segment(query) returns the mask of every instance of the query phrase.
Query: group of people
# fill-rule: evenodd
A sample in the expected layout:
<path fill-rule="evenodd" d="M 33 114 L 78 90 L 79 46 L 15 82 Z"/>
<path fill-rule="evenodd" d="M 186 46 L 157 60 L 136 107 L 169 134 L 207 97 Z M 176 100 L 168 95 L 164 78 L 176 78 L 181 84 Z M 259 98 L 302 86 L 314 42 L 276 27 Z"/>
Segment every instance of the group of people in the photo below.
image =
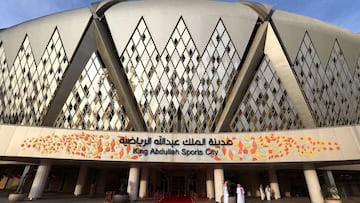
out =
<path fill-rule="evenodd" d="M 237 194 L 237 203 L 245 203 L 245 192 L 243 187 L 239 184 L 237 184 L 236 192 Z M 223 199 L 224 197 L 223 201 L 224 203 L 228 203 L 229 201 L 228 183 L 227 181 L 226 181 L 224 184 L 223 192 L 224 194 Z"/>
<path fill-rule="evenodd" d="M 269 201 L 271 200 L 271 189 L 269 185 L 268 184 L 265 188 L 265 192 L 263 186 L 261 183 L 259 187 L 260 195 L 261 200 L 265 200 L 265 196 L 266 198 L 266 200 Z"/>
<path fill-rule="evenodd" d="M 271 200 L 271 189 L 269 185 L 266 186 L 264 190 L 262 183 L 259 187 L 260 196 L 261 200 L 265 200 L 265 196 L 266 198 L 266 200 L 269 201 Z M 245 203 L 245 192 L 243 187 L 239 184 L 237 184 L 236 192 L 237 196 L 237 203 Z M 224 196 L 222 197 L 224 198 L 223 201 L 225 203 L 229 203 L 229 193 L 228 188 L 228 184 L 227 180 L 224 184 L 223 191 Z"/>

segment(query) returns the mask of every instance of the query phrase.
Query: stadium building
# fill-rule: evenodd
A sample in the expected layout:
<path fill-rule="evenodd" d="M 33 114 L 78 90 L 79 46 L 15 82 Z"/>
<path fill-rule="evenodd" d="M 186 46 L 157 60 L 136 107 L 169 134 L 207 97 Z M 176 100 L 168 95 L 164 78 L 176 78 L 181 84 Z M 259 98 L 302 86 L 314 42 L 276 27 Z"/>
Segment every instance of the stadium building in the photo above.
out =
<path fill-rule="evenodd" d="M 341 196 L 360 196 L 360 88 L 360 35 L 312 18 L 272 9 L 270 5 L 247 2 L 195 1 L 113 1 L 97 2 L 86 8 L 59 13 L 32 20 L 0 31 L 0 159 L 1 189 L 15 189 L 27 191 L 30 199 L 41 198 L 44 192 L 72 193 L 76 196 L 118 190 L 127 191 L 131 201 L 161 194 L 191 194 L 221 202 L 224 181 L 243 184 L 248 196 L 259 196 L 258 185 L 270 185 L 275 199 L 290 196 L 309 196 L 312 202 L 323 203 L 322 184 L 336 186 Z"/>

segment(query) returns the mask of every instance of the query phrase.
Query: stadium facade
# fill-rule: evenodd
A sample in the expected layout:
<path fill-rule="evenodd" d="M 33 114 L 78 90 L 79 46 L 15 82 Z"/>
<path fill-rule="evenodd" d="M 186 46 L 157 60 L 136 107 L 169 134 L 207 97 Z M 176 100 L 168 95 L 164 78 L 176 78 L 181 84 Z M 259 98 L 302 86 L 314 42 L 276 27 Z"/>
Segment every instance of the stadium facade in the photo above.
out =
<path fill-rule="evenodd" d="M 270 185 L 276 199 L 286 196 L 308 195 L 313 203 L 324 202 L 320 185 L 327 183 L 336 186 L 342 195 L 359 195 L 360 121 L 360 35 L 312 18 L 272 9 L 269 5 L 247 2 L 193 1 L 155 1 L 103 1 L 86 8 L 51 15 L 23 23 L 0 31 L 0 154 L 2 162 L 0 188 L 7 189 L 22 187 L 29 192 L 29 199 L 40 198 L 44 192 L 72 192 L 77 196 L 94 192 L 101 194 L 109 190 L 121 189 L 128 192 L 131 200 L 152 196 L 158 192 L 173 194 L 195 194 L 221 202 L 222 186 L 225 180 L 243 184 L 249 196 L 257 196 L 259 184 Z"/>

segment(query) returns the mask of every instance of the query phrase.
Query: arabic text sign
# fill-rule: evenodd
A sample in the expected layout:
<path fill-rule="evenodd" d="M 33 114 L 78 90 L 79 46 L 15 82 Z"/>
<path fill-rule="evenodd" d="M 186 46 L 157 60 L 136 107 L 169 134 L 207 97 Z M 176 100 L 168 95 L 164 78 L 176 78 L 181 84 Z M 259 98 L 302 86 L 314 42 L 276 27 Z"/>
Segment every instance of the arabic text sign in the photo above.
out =
<path fill-rule="evenodd" d="M 195 155 L 199 156 L 206 155 L 218 156 L 218 151 L 210 148 L 210 146 L 214 147 L 215 146 L 219 147 L 222 146 L 229 146 L 233 145 L 232 140 L 228 139 L 227 140 L 212 138 L 204 138 L 200 139 L 188 138 L 183 140 L 177 139 L 168 139 L 164 137 L 160 136 L 154 140 L 150 137 L 143 139 L 138 137 L 134 138 L 134 137 L 129 138 L 125 137 L 120 137 L 119 143 L 125 146 L 130 145 L 137 145 L 133 149 L 133 154 L 137 154 L 146 156 L 151 155 L 161 155 L 165 154 L 180 155 L 188 156 Z M 163 148 L 167 146 L 169 148 Z M 201 149 L 199 149 L 199 145 Z"/>

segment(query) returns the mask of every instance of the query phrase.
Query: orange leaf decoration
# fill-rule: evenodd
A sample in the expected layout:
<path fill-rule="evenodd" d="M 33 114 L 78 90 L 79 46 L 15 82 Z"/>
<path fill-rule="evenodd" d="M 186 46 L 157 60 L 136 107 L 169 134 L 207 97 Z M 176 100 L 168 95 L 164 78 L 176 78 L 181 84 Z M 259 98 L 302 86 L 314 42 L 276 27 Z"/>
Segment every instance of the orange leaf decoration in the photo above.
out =
<path fill-rule="evenodd" d="M 138 155 L 134 155 L 130 158 L 133 159 L 138 159 Z"/>
<path fill-rule="evenodd" d="M 244 148 L 246 149 L 243 150 L 244 154 L 248 154 L 248 149 Z"/>
<path fill-rule="evenodd" d="M 225 155 L 227 150 L 226 149 L 224 145 L 222 148 L 223 155 L 224 154 Z"/>
<path fill-rule="evenodd" d="M 119 156 L 121 159 L 124 154 L 124 149 L 121 149 L 119 153 Z"/>
<path fill-rule="evenodd" d="M 239 141 L 239 152 L 240 154 L 243 149 L 243 145 L 241 141 Z"/>
<path fill-rule="evenodd" d="M 231 150 L 229 150 L 229 156 L 232 161 L 233 159 L 233 154 Z"/>
<path fill-rule="evenodd" d="M 128 152 L 129 154 L 131 147 L 129 144 L 126 149 L 127 150 L 127 154 Z"/>
<path fill-rule="evenodd" d="M 97 148 L 101 147 L 102 143 L 100 138 L 97 142 Z"/>
<path fill-rule="evenodd" d="M 251 152 L 251 154 L 255 154 L 257 149 L 257 145 L 255 141 L 253 141 Z"/>
<path fill-rule="evenodd" d="M 216 156 L 213 158 L 217 161 L 220 161 L 222 159 L 220 158 L 217 156 Z"/>
<path fill-rule="evenodd" d="M 270 138 L 266 138 L 267 143 L 270 143 L 271 142 Z"/>

